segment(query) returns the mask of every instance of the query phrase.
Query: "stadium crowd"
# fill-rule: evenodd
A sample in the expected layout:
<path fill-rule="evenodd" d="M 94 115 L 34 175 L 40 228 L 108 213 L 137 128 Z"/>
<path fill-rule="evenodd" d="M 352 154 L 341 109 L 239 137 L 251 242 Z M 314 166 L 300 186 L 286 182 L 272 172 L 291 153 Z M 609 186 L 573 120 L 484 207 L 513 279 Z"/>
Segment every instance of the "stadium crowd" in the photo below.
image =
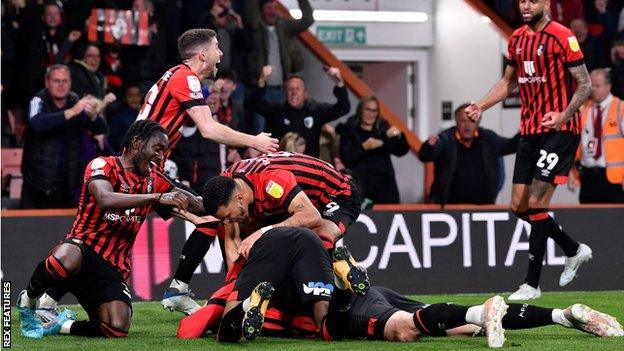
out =
<path fill-rule="evenodd" d="M 216 31 L 222 55 L 217 77 L 202 79 L 201 90 L 217 121 L 236 130 L 251 134 L 267 132 L 280 139 L 290 133 L 296 134 L 305 145 L 300 149 L 306 154 L 321 158 L 341 170 L 345 168 L 358 180 L 367 205 L 374 203 L 399 203 L 400 199 L 390 155 L 403 156 L 408 150 L 406 139 L 398 129 L 388 125 L 379 114 L 376 97 L 363 97 L 357 107 L 355 115 L 334 126 L 328 123 L 347 114 L 351 109 L 341 74 L 336 68 L 327 68 L 327 76 L 336 83 L 334 104 L 318 103 L 308 96 L 305 79 L 296 75 L 305 65 L 296 43 L 296 35 L 313 24 L 312 9 L 308 0 L 299 0 L 302 16 L 300 20 L 284 19 L 278 13 L 276 0 L 156 1 L 145 0 L 69 1 L 2 1 L 2 148 L 24 148 L 22 167 L 23 185 L 20 208 L 63 208 L 76 206 L 81 182 L 79 173 L 93 157 L 119 154 L 121 138 L 138 114 L 147 91 L 167 67 L 179 62 L 175 41 L 184 30 L 195 27 L 211 28 Z M 442 135 L 429 138 L 419 156 L 422 161 L 436 161 L 436 172 L 431 201 L 439 203 L 494 203 L 505 179 L 502 159 L 490 145 L 482 150 L 482 137 L 475 138 L 476 143 Z M 572 28 L 583 50 L 588 69 L 609 68 L 606 78 L 614 97 L 621 98 L 624 93 L 624 46 L 621 41 L 624 25 L 621 1 L 578 1 L 551 1 L 553 17 Z M 170 173 L 198 191 L 205 181 L 236 161 L 258 155 L 255 149 L 227 147 L 202 138 L 193 122 L 188 122 L 168 164 Z M 569 184 L 570 189 L 580 186 L 582 178 L 603 183 L 589 192 L 615 193 L 615 196 L 581 196 L 581 202 L 619 202 L 624 194 L 615 175 L 607 180 L 604 159 L 590 164 L 579 157 L 577 176 Z M 70 108 L 72 112 L 82 109 L 81 98 L 90 100 L 83 112 L 94 110 L 100 127 L 93 129 L 66 117 L 68 122 L 42 126 L 37 120 Z M 56 70 L 58 64 L 67 66 L 71 77 L 64 88 L 69 99 L 66 104 L 45 100 L 53 93 L 50 69 Z M 492 1 L 490 5 L 512 24 L 519 23 L 517 7 L 509 8 L 506 1 Z M 118 16 L 125 10 L 133 11 L 134 21 L 119 23 L 103 20 L 104 16 Z M 11 174 L 3 177 L 3 197 L 7 197 Z M 466 167 L 475 156 L 484 166 Z M 434 143 L 441 137 L 433 155 L 428 150 Z M 134 32 L 132 39 L 126 39 L 123 30 Z M 450 145 L 459 152 L 450 159 Z M 101 9 L 115 9 L 114 15 L 103 13 Z M 468 183 L 481 177 L 489 182 Z M 477 155 L 492 152 L 492 158 Z M 135 20 L 146 14 L 148 21 Z M 57 197 L 58 189 L 67 195 Z M 460 189 L 474 189 L 470 194 Z"/>

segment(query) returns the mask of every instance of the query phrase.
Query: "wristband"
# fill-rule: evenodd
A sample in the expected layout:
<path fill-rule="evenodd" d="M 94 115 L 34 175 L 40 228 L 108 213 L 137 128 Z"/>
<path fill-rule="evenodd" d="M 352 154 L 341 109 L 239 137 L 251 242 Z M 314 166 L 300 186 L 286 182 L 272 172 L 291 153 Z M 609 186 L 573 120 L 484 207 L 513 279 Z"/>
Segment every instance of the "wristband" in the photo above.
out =
<path fill-rule="evenodd" d="M 266 226 L 260 229 L 261 233 L 262 234 L 263 234 L 272 229 L 273 229 L 273 226 L 271 225 L 267 226 Z"/>

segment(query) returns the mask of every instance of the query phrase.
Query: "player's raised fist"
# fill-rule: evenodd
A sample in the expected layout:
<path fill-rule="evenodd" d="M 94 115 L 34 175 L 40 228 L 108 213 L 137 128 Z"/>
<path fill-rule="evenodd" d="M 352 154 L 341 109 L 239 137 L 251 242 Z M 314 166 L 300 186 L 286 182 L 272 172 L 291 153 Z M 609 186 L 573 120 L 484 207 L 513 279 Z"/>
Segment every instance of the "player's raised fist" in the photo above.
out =
<path fill-rule="evenodd" d="M 480 119 L 482 111 L 481 110 L 477 103 L 473 102 L 471 102 L 468 107 L 464 110 L 467 116 L 471 121 L 476 122 Z"/>

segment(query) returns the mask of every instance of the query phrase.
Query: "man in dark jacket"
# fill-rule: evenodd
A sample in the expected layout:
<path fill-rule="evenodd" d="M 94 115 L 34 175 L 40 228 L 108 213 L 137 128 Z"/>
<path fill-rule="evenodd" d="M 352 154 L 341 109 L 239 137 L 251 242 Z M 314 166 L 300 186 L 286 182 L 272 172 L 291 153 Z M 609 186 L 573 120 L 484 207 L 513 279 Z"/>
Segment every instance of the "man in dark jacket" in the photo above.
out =
<path fill-rule="evenodd" d="M 98 101 L 92 97 L 85 97 L 81 99 L 71 91 L 71 82 L 69 69 L 65 65 L 55 64 L 48 68 L 45 75 L 45 88 L 36 94 L 30 102 L 28 124 L 26 131 L 22 165 L 23 181 L 21 204 L 23 208 L 66 208 L 76 206 L 72 201 L 72 190 L 79 189 L 82 173 L 80 163 L 82 135 L 83 130 L 89 130 L 96 134 L 103 134 L 106 130 L 106 123 L 97 113 Z"/>
<path fill-rule="evenodd" d="M 464 104 L 455 109 L 455 116 L 456 126 L 443 131 L 438 135 L 433 135 L 422 145 L 418 156 L 421 161 L 426 162 L 433 161 L 435 165 L 434 174 L 434 180 L 431 191 L 432 201 L 439 204 L 456 203 L 494 204 L 498 193 L 499 175 L 498 158 L 504 155 L 515 153 L 519 138 L 519 133 L 510 139 L 502 137 L 490 130 L 480 127 L 469 119 L 464 111 L 468 104 Z"/>
<path fill-rule="evenodd" d="M 286 90 L 286 103 L 271 103 L 264 100 L 265 88 L 268 77 L 272 74 L 273 70 L 271 66 L 264 66 L 258 82 L 258 88 L 252 89 L 251 98 L 251 105 L 255 112 L 265 116 L 267 123 L 267 131 L 271 133 L 273 137 L 280 139 L 288 132 L 295 132 L 304 138 L 306 142 L 305 154 L 315 157 L 319 157 L 319 139 L 323 125 L 348 113 L 350 108 L 347 90 L 340 72 L 337 68 L 332 67 L 327 70 L 327 76 L 336 83 L 333 92 L 338 101 L 333 104 L 321 103 L 308 99 L 305 81 L 302 77 L 294 75 L 289 77 L 285 82 Z"/>

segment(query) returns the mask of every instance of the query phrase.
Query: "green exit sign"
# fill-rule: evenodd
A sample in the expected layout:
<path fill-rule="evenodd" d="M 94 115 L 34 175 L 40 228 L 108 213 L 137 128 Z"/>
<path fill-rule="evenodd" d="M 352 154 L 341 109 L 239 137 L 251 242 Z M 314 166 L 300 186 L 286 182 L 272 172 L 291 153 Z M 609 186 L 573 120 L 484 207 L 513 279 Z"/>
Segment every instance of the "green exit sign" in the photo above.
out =
<path fill-rule="evenodd" d="M 366 28 L 363 26 L 317 26 L 316 31 L 316 37 L 325 44 L 338 44 L 361 45 L 366 45 Z"/>

